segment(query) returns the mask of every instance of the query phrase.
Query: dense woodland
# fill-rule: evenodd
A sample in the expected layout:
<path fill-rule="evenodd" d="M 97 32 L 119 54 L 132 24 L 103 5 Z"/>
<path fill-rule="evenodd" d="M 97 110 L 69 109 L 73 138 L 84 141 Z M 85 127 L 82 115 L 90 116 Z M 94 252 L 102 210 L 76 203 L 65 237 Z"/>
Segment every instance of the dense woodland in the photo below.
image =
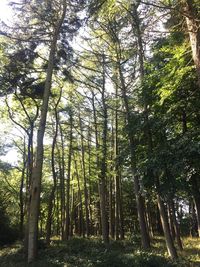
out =
<path fill-rule="evenodd" d="M 0 110 L 1 116 L 0 155 L 0 246 L 8 246 L 16 240 L 22 240 L 24 256 L 29 263 L 37 260 L 39 247 L 50 248 L 55 240 L 65 242 L 81 237 L 86 247 L 91 249 L 87 240 L 101 239 L 105 248 L 111 243 L 124 240 L 138 242 L 140 251 L 151 251 L 157 236 L 165 239 L 168 256 L 172 263 L 177 261 L 184 246 L 183 238 L 190 236 L 199 242 L 200 230 L 200 6 L 199 0 L 21 0 L 10 2 L 13 12 L 12 23 L 1 22 L 0 29 Z M 17 154 L 17 159 L 6 161 L 8 155 Z M 140 266 L 169 266 L 168 265 L 149 265 Z M 96 264 L 79 266 L 101 266 Z"/>

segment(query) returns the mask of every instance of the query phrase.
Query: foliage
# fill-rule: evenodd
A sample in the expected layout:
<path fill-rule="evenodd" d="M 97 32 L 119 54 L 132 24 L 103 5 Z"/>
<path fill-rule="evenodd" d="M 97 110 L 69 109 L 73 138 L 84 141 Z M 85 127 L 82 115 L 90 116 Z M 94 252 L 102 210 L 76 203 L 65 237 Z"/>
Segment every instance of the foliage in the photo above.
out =
<path fill-rule="evenodd" d="M 191 251 L 184 252 L 184 257 L 176 263 L 172 263 L 166 258 L 160 255 L 160 251 L 163 247 L 159 247 L 152 252 L 146 252 L 138 251 L 135 245 L 128 241 L 119 241 L 111 242 L 107 247 L 98 239 L 89 239 L 76 238 L 66 242 L 52 241 L 51 247 L 39 251 L 39 259 L 34 263 L 29 266 L 54 266 L 85 267 L 140 267 L 144 266 L 149 267 L 189 267 L 190 263 L 186 259 L 190 254 Z M 12 267 L 25 266 L 23 258 L 23 252 L 20 245 L 16 243 L 16 245 L 0 251 L 1 266 L 8 266 Z M 188 248 L 198 251 L 198 245 L 195 241 L 187 239 L 186 242 Z M 199 258 L 195 258 L 198 265 Z M 195 266 L 195 260 L 193 265 L 190 266 Z M 193 262 L 194 258 L 190 258 Z"/>
<path fill-rule="evenodd" d="M 6 212 L 6 208 L 4 203 L 3 205 L 1 200 L 0 203 L 0 246 L 8 245 L 15 242 L 19 237 L 19 233 L 16 227 L 17 226 L 12 225 L 10 221 L 10 219 L 7 213 Z"/>

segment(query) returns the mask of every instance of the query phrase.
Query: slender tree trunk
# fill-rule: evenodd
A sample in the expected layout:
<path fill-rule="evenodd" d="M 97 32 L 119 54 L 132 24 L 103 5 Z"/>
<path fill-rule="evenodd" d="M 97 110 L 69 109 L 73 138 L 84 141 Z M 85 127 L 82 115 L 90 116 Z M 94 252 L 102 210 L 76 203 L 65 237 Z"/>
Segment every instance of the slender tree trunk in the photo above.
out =
<path fill-rule="evenodd" d="M 91 166 L 91 159 L 92 155 L 91 150 L 91 133 L 90 124 L 89 122 L 88 129 L 88 145 L 87 143 L 88 149 L 88 185 L 89 183 L 88 188 L 88 192 L 89 210 L 90 226 L 90 234 L 93 234 L 93 217 L 92 200 L 92 195 L 91 178 L 91 174 L 92 176 L 91 171 L 92 167 Z"/>
<path fill-rule="evenodd" d="M 83 215 L 83 211 L 82 194 L 80 184 L 80 179 L 78 170 L 77 161 L 75 157 L 75 154 L 74 157 L 74 161 L 76 173 L 78 186 L 78 232 L 79 236 L 84 236 L 84 229 L 83 225 L 84 227 Z"/>
<path fill-rule="evenodd" d="M 72 152 L 73 134 L 73 119 L 72 110 L 70 110 L 69 113 L 70 126 L 69 143 L 68 161 L 68 166 L 67 179 L 66 196 L 66 225 L 65 229 L 66 233 L 65 232 L 65 237 L 68 241 L 70 233 L 70 186 L 71 174 L 71 170 Z"/>
<path fill-rule="evenodd" d="M 178 246 L 180 250 L 183 250 L 183 247 L 180 234 L 180 230 L 179 225 L 177 221 L 175 207 L 174 208 L 174 203 L 173 199 L 171 199 L 169 204 L 170 206 L 172 218 L 174 226 L 176 239 L 177 243 Z"/>
<path fill-rule="evenodd" d="M 66 190 L 65 171 L 66 166 L 65 161 L 65 153 L 64 136 L 62 126 L 60 122 L 59 123 L 60 132 L 61 146 L 61 152 L 59 155 L 59 161 L 60 179 L 60 191 L 61 209 L 61 234 L 62 240 L 65 240 L 66 228 L 65 230 L 66 224 L 66 212 L 65 214 L 66 208 L 66 194 L 65 196 Z"/>
<path fill-rule="evenodd" d="M 80 115 L 80 111 L 79 113 L 79 120 L 81 136 L 81 147 L 82 165 L 83 174 L 84 190 L 84 197 L 85 201 L 84 203 L 85 207 L 85 211 L 86 227 L 86 236 L 89 237 L 90 233 L 90 226 L 89 211 L 88 196 L 87 179 L 86 175 L 85 158 L 85 150 L 83 136 L 83 128 L 81 119 Z"/>
<path fill-rule="evenodd" d="M 119 238 L 120 222 L 120 211 L 122 211 L 120 208 L 121 202 L 120 204 L 121 198 L 120 184 L 120 180 L 119 167 L 120 169 L 119 162 L 119 156 L 118 137 L 118 105 L 116 101 L 115 108 L 114 120 L 115 125 L 114 138 L 114 152 L 115 170 L 115 178 L 114 176 L 115 182 L 115 239 L 118 240 Z M 115 93 L 115 97 L 117 101 L 118 98 L 118 87 L 116 84 Z"/>
<path fill-rule="evenodd" d="M 126 112 L 127 128 L 128 135 L 130 148 L 131 158 L 131 165 L 132 173 L 134 180 L 134 192 L 135 190 L 137 209 L 139 222 L 141 235 L 142 246 L 145 250 L 150 248 L 150 241 L 147 224 L 145 216 L 145 209 L 143 196 L 141 194 L 139 179 L 137 172 L 136 160 L 135 149 L 136 151 L 134 137 L 131 128 L 131 113 L 128 99 L 126 86 L 123 74 L 121 63 L 121 55 L 120 50 L 121 52 L 120 43 L 118 39 L 117 58 L 117 65 L 121 87 L 122 97 L 123 99 Z M 139 52 L 140 70 L 141 80 L 143 80 L 144 75 L 143 70 L 144 72 L 143 61 L 143 55 L 141 37 L 140 31 L 137 32 L 137 33 Z M 137 10 L 135 4 L 133 4 L 133 12 L 134 12 L 133 16 L 132 16 L 136 23 L 137 30 L 139 30 L 138 20 L 137 22 L 138 17 Z M 135 17 L 136 14 L 136 19 Z"/>
<path fill-rule="evenodd" d="M 119 238 L 119 219 L 120 203 L 120 195 L 119 191 L 120 193 L 119 182 L 119 177 L 118 173 L 115 173 L 115 239 L 118 240 Z"/>
<path fill-rule="evenodd" d="M 190 199 L 189 206 L 190 223 L 190 235 L 191 237 L 195 237 L 199 234 L 198 233 L 197 218 L 195 210 L 194 203 L 193 199 Z M 179 220 L 181 217 L 179 212 L 179 214 Z"/>
<path fill-rule="evenodd" d="M 148 200 L 146 206 L 147 218 L 149 233 L 149 234 L 152 238 L 154 236 L 153 227 L 152 217 L 151 212 L 150 202 Z"/>
<path fill-rule="evenodd" d="M 198 229 L 198 234 L 200 238 L 200 193 L 198 181 L 197 179 L 200 179 L 200 176 L 196 174 L 194 175 L 192 175 L 191 179 L 192 191 L 194 199 L 195 206 L 196 210 L 197 217 Z"/>
<path fill-rule="evenodd" d="M 196 209 L 197 217 L 198 231 L 198 235 L 200 238 L 200 185 L 198 182 L 200 178 L 200 175 L 197 173 L 196 173 L 192 175 L 190 181 L 192 192 Z M 184 135 L 187 131 L 187 115 L 185 111 L 186 110 L 183 110 L 182 119 L 182 131 Z M 188 2 L 188 9 L 190 5 L 192 5 L 193 0 L 190 4 L 189 1 L 185 1 Z M 199 61 L 200 59 L 200 47 L 198 47 L 199 51 Z M 199 39 L 200 37 L 200 28 L 199 31 Z M 200 44 L 200 38 L 199 40 L 199 46 Z M 200 81 L 200 75 L 199 77 L 199 83 Z M 200 87 L 200 82 L 199 85 Z M 192 8 L 191 6 L 190 8 Z"/>
<path fill-rule="evenodd" d="M 168 222 L 167 214 L 162 198 L 161 200 L 161 196 L 157 193 L 157 198 L 158 204 L 161 220 L 164 233 L 166 242 L 167 249 L 170 256 L 174 261 L 175 258 L 176 260 L 178 256 L 174 245 L 172 237 L 170 231 L 169 223 Z"/>
<path fill-rule="evenodd" d="M 198 84 L 200 87 L 200 24 L 199 20 L 198 13 L 197 9 L 195 8 L 195 4 L 193 0 L 184 0 L 185 5 L 184 9 L 187 26 L 190 39 L 190 42 L 192 50 L 192 54 L 197 73 L 198 79 Z"/>
<path fill-rule="evenodd" d="M 163 235 L 164 234 L 163 230 L 162 225 L 160 214 L 158 206 L 156 208 L 156 233 L 159 235 Z"/>
<path fill-rule="evenodd" d="M 100 206 L 100 210 L 101 220 L 100 221 L 103 239 L 103 240 L 105 244 L 109 243 L 108 221 L 107 217 L 107 213 L 106 206 L 107 208 L 106 197 L 106 168 L 107 146 L 107 109 L 105 101 L 105 71 L 103 71 L 103 84 L 101 93 L 102 95 L 103 114 L 104 120 L 103 124 L 102 145 L 102 155 L 101 162 L 98 155 L 99 151 L 100 153 L 100 148 L 98 138 L 98 133 L 97 120 L 95 104 L 94 96 L 94 92 L 92 92 L 92 97 L 93 115 L 94 119 L 95 135 L 96 147 L 97 155 L 96 162 L 97 168 L 101 170 L 99 176 L 98 174 L 99 184 L 99 188 Z M 103 68 L 105 67 L 103 61 Z"/>
<path fill-rule="evenodd" d="M 113 212 L 113 178 L 111 175 L 109 183 L 109 231 L 111 238 L 114 238 L 115 223 L 114 219 L 115 219 L 113 215 L 114 215 Z"/>
<path fill-rule="evenodd" d="M 58 187 L 57 185 L 56 196 L 56 204 L 55 202 L 56 206 L 55 204 L 56 208 L 56 232 L 57 236 L 60 236 L 60 227 L 61 229 L 60 224 L 60 216 L 59 218 L 60 212 L 60 203 L 59 192 Z"/>
<path fill-rule="evenodd" d="M 175 239 L 175 232 L 174 223 L 172 215 L 171 208 L 170 204 L 168 202 L 167 209 L 168 213 L 168 217 L 170 229 L 171 236 L 174 241 Z"/>
<path fill-rule="evenodd" d="M 95 103 L 95 95 L 93 91 L 92 92 L 92 101 L 93 115 L 94 125 L 95 135 L 96 153 L 96 170 L 99 170 L 100 166 L 99 154 L 100 150 L 99 147 L 98 132 L 97 117 Z M 101 230 L 99 229 L 102 229 L 101 224 L 100 206 L 100 201 L 98 201 L 96 205 L 98 217 L 98 222 L 94 225 L 96 225 L 96 234 L 101 234 L 100 232 Z M 98 182 L 100 179 L 99 172 L 97 176 Z M 99 181 L 98 183 L 98 190 L 99 188 Z"/>
<path fill-rule="evenodd" d="M 53 180 L 53 184 L 49 198 L 48 207 L 48 211 L 46 225 L 46 243 L 48 247 L 50 245 L 51 229 L 53 213 L 53 206 L 55 195 L 56 188 L 57 184 L 57 175 L 55 167 L 55 151 L 57 139 L 59 122 L 58 113 L 57 108 L 59 104 L 61 97 L 62 91 L 61 89 L 60 95 L 57 102 L 56 102 L 54 111 L 55 117 L 55 122 L 56 122 L 54 135 L 53 138 L 51 154 L 51 164 Z"/>
<path fill-rule="evenodd" d="M 114 181 L 115 175 L 112 175 L 112 173 L 115 173 L 115 156 L 113 152 L 114 146 L 115 133 L 114 132 L 114 122 L 113 115 L 112 113 L 112 117 L 111 128 L 112 128 L 111 133 L 110 150 L 109 148 L 110 153 L 109 154 L 111 165 L 110 163 L 110 168 L 109 173 L 111 173 L 111 175 L 109 175 L 109 182 L 108 180 L 109 188 L 109 234 L 112 239 L 116 238 L 115 237 L 115 195 L 114 185 Z"/>
<path fill-rule="evenodd" d="M 23 160 L 23 164 L 21 178 L 20 187 L 19 198 L 20 214 L 20 237 L 23 238 L 24 234 L 24 218 L 25 214 L 24 205 L 25 207 L 24 200 L 24 194 L 23 192 L 25 179 L 26 171 L 27 160 L 26 159 L 26 142 L 24 137 L 24 147 Z"/>
<path fill-rule="evenodd" d="M 71 193 L 72 191 L 71 196 L 71 204 L 70 219 L 70 237 L 72 237 L 74 233 L 74 229 L 75 219 L 74 221 L 75 215 L 75 191 L 73 187 L 73 181 L 74 179 L 72 175 L 72 180 Z"/>
<path fill-rule="evenodd" d="M 101 216 L 102 232 L 103 240 L 105 244 L 109 243 L 109 242 L 108 221 L 106 195 L 107 194 L 106 189 L 106 183 L 107 165 L 106 160 L 107 162 L 107 126 L 108 120 L 107 122 L 108 117 L 107 110 L 107 105 L 105 99 L 105 55 L 102 55 L 103 73 L 103 77 L 101 96 L 102 100 L 103 112 L 103 123 L 102 144 L 102 154 L 101 163 L 100 168 L 101 166 L 100 177 L 99 185 L 100 203 Z"/>
<path fill-rule="evenodd" d="M 59 33 L 63 22 L 65 17 L 66 9 L 67 2 L 63 0 L 63 8 L 62 15 L 58 22 L 54 31 L 53 38 L 51 43 L 49 57 L 48 61 L 47 74 L 45 84 L 43 100 L 41 108 L 40 119 L 37 136 L 37 140 L 36 157 L 35 165 L 33 169 L 31 182 L 30 201 L 29 219 L 28 236 L 28 263 L 32 262 L 36 258 L 37 254 L 38 227 L 38 223 L 40 203 L 40 198 L 41 184 L 43 164 L 43 141 L 45 130 L 48 107 L 50 92 L 52 81 L 52 77 L 54 65 L 54 61 Z"/>
<path fill-rule="evenodd" d="M 29 213 L 30 206 L 30 202 L 29 200 L 31 183 L 33 167 L 33 144 L 34 126 L 35 122 L 39 114 L 39 108 L 37 105 L 37 109 L 35 117 L 31 122 L 30 120 L 30 130 L 28 136 L 27 161 L 27 168 L 26 187 L 25 206 L 26 223 L 25 228 L 24 248 L 24 250 L 27 256 L 28 254 L 28 239 L 29 229 L 28 231 L 29 223 L 29 217 L 30 211 Z"/>
<path fill-rule="evenodd" d="M 25 253 L 28 254 L 28 232 L 29 212 L 29 205 L 30 187 L 32 174 L 33 166 L 33 140 L 34 124 L 38 116 L 39 110 L 37 103 L 35 103 L 36 105 L 36 110 L 34 118 L 31 118 L 28 113 L 24 105 L 23 100 L 19 97 L 17 93 L 15 91 L 15 98 L 19 101 L 24 112 L 29 122 L 29 127 L 25 128 L 22 124 L 18 123 L 13 117 L 11 110 L 6 97 L 6 103 L 8 110 L 9 116 L 12 122 L 17 125 L 26 133 L 28 138 L 26 167 L 27 167 L 26 174 L 26 187 L 25 200 L 23 204 L 23 212 L 22 209 L 20 210 L 21 214 L 21 223 L 23 219 L 23 225 L 24 223 L 24 219 L 26 219 L 25 229 L 24 248 Z M 20 205 L 22 205 L 23 197 L 23 193 L 24 192 L 20 191 Z M 25 181 L 22 181 L 20 190 L 23 190 L 24 182 Z M 24 157 L 26 154 L 26 150 L 24 146 Z M 25 171 L 24 169 L 24 174 L 22 175 L 25 175 Z"/>
<path fill-rule="evenodd" d="M 123 204 L 123 199 L 122 188 L 121 173 L 119 169 L 119 176 L 120 192 L 119 190 L 120 195 L 119 210 L 119 214 L 120 230 L 120 239 L 122 239 L 123 241 L 124 237 L 124 219 Z"/>
<path fill-rule="evenodd" d="M 140 2 L 133 4 L 132 16 L 133 22 L 133 29 L 135 29 L 137 38 L 138 50 L 139 65 L 140 81 L 142 87 L 145 77 L 144 58 L 144 50 L 142 37 L 141 24 L 141 20 L 138 13 L 138 9 Z M 143 100 L 144 102 L 144 119 L 146 127 L 145 126 L 144 133 L 145 134 L 147 141 L 147 148 L 148 156 L 149 160 L 151 158 L 152 150 L 153 150 L 152 139 L 151 131 L 149 123 L 149 117 L 148 102 L 146 96 L 146 92 L 144 92 Z M 149 247 L 150 245 L 150 240 L 149 242 Z"/>
<path fill-rule="evenodd" d="M 127 126 L 129 142 L 130 147 L 131 159 L 131 165 L 132 173 L 134 180 L 134 192 L 135 190 L 137 209 L 139 222 L 141 235 L 142 246 L 145 250 L 150 248 L 150 240 L 147 227 L 145 216 L 145 209 L 143 196 L 141 194 L 140 187 L 139 178 L 136 172 L 136 166 L 135 147 L 135 143 L 131 129 L 131 116 L 130 109 L 128 101 L 128 99 L 126 91 L 126 87 L 121 67 L 120 60 L 119 58 L 118 60 L 118 65 L 119 75 L 121 83 L 122 95 L 126 112 L 126 117 L 128 126 Z"/>

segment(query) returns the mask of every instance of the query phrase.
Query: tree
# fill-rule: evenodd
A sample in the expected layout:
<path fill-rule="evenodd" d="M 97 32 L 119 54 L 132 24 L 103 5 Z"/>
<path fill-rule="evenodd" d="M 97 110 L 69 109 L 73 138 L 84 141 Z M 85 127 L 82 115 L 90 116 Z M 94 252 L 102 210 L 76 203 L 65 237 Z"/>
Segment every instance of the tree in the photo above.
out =
<path fill-rule="evenodd" d="M 36 159 L 32 174 L 31 181 L 30 203 L 30 207 L 28 225 L 28 263 L 34 260 L 37 254 L 37 249 L 38 227 L 39 205 L 40 198 L 41 184 L 42 175 L 43 157 L 43 141 L 45 129 L 47 113 L 48 111 L 48 103 L 50 94 L 54 64 L 57 43 L 60 31 L 65 17 L 67 4 L 65 0 L 61 5 L 62 11 L 53 31 L 52 40 L 50 45 L 50 49 L 48 61 L 48 65 L 46 75 L 44 90 L 42 105 L 40 111 L 40 119 L 37 136 L 37 142 Z"/>
<path fill-rule="evenodd" d="M 199 50 L 200 44 L 200 34 L 199 27 L 200 29 L 199 18 L 199 12 L 197 7 L 197 3 L 196 1 L 192 1 L 187 0 L 183 1 L 183 9 L 187 25 L 187 28 L 190 39 L 190 41 L 194 63 L 195 64 L 198 78 L 198 84 L 200 87 L 200 48 Z"/>

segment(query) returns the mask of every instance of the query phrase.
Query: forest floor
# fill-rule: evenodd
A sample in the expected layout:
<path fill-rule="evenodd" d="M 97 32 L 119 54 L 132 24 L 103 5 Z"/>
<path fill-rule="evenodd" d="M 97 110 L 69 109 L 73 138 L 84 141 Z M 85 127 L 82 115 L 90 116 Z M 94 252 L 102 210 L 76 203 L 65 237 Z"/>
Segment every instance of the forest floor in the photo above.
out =
<path fill-rule="evenodd" d="M 60 266 L 67 267 L 180 267 L 196 267 L 200 266 L 200 243 L 198 239 L 185 238 L 183 241 L 184 245 L 184 251 L 179 254 L 179 260 L 173 264 L 168 258 L 164 240 L 163 238 L 158 237 L 153 240 L 153 249 L 149 252 L 145 252 L 140 249 L 138 237 L 130 240 L 122 241 L 111 241 L 109 245 L 105 246 L 99 239 L 95 238 L 88 239 L 78 238 L 74 238 L 66 242 L 62 242 L 57 240 L 52 241 L 51 245 L 48 249 L 44 247 L 39 250 L 38 261 L 28 265 L 26 264 L 21 244 L 17 243 L 11 246 L 2 248 L 0 250 L 0 267 L 21 267 L 25 266 L 38 267 L 56 267 Z"/>

